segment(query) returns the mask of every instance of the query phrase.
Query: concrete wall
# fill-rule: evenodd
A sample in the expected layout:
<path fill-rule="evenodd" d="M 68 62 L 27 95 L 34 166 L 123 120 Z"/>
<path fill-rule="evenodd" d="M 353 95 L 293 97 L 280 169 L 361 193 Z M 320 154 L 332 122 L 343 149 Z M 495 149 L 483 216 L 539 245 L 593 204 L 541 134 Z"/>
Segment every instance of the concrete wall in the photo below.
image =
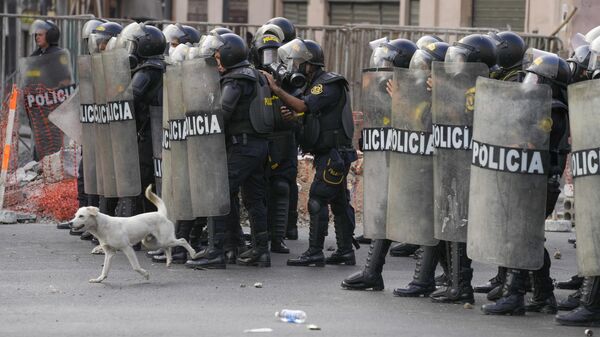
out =
<path fill-rule="evenodd" d="M 471 25 L 472 5 L 472 0 L 420 0 L 419 24 L 420 26 L 441 27 L 463 27 Z"/>
<path fill-rule="evenodd" d="M 208 3 L 208 22 L 215 23 L 219 23 L 223 22 L 223 0 L 209 0 Z"/>
<path fill-rule="evenodd" d="M 309 0 L 307 12 L 307 25 L 311 25 L 316 26 L 326 25 L 329 23 L 328 16 L 328 4 L 326 0 Z"/>
<path fill-rule="evenodd" d="M 172 19 L 173 21 L 182 22 L 187 21 L 188 17 L 187 15 L 188 13 L 188 0 L 173 0 L 172 5 L 173 3 L 172 14 Z"/>
<path fill-rule="evenodd" d="M 271 18 L 275 16 L 275 0 L 248 0 L 248 23 L 253 24 L 262 25 Z"/>

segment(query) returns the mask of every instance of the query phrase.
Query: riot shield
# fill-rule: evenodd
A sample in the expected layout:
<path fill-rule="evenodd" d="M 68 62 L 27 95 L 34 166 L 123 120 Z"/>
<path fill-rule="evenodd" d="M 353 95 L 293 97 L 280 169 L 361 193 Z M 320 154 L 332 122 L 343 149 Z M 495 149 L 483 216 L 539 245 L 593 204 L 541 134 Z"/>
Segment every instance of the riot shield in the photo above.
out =
<path fill-rule="evenodd" d="M 468 221 L 467 250 L 468 256 L 476 261 L 512 268 L 535 270 L 542 266 L 544 255 L 544 234 L 549 151 L 549 136 L 552 125 L 551 112 L 551 104 L 552 96 L 550 87 L 546 85 L 526 84 L 479 78 L 477 82 L 473 129 Z"/>
<path fill-rule="evenodd" d="M 76 87 L 73 81 L 71 69 L 70 56 L 68 50 L 61 50 L 54 53 L 28 57 L 19 59 L 19 86 L 23 94 L 23 104 L 28 116 L 34 142 L 36 160 L 40 160 L 47 155 L 59 151 L 63 145 L 63 134 L 59 128 L 49 121 L 49 114 L 59 105 L 72 95 Z"/>
<path fill-rule="evenodd" d="M 161 134 L 161 145 L 162 149 L 161 160 L 161 197 L 167 209 L 168 217 L 172 222 L 177 221 L 174 217 L 174 210 L 172 198 L 172 190 L 171 159 L 171 155 L 169 137 L 169 125 L 170 111 L 168 101 L 168 92 L 167 83 L 169 83 L 169 78 L 170 74 L 167 67 L 167 71 L 163 75 L 163 108 Z"/>
<path fill-rule="evenodd" d="M 371 239 L 383 239 L 387 237 L 386 226 L 388 187 L 390 138 L 393 130 L 391 126 L 391 98 L 386 90 L 387 82 L 393 78 L 393 69 L 385 68 L 377 69 L 364 69 L 362 77 L 361 100 L 361 106 L 363 114 L 364 126 L 362 131 L 363 153 L 363 214 L 364 236 Z"/>
<path fill-rule="evenodd" d="M 92 60 L 90 55 L 81 55 L 78 59 L 79 94 L 80 102 L 79 112 L 82 134 L 82 155 L 84 179 L 84 190 L 86 194 L 98 194 L 97 167 L 96 156 L 95 142 L 96 142 L 94 103 L 94 89 L 92 71 Z"/>
<path fill-rule="evenodd" d="M 430 75 L 428 71 L 394 68 L 394 79 L 391 122 L 393 129 L 390 157 L 388 191 L 388 204 L 394 206 L 387 209 L 387 239 L 421 245 L 434 245 L 438 242 L 434 237 L 433 198 L 433 139 L 431 129 L 431 93 L 428 89 L 427 80 Z"/>
<path fill-rule="evenodd" d="M 112 141 L 112 147 L 117 193 L 117 197 L 131 197 L 140 195 L 142 191 L 139 158 L 137 142 L 137 132 L 133 99 L 133 90 L 131 84 L 131 72 L 128 52 L 124 49 L 114 49 L 103 53 L 102 58 L 104 69 L 106 89 L 107 108 L 110 124 L 110 133 Z"/>
<path fill-rule="evenodd" d="M 432 91 L 432 105 L 431 110 L 432 116 L 434 143 L 433 169 L 434 175 L 434 235 L 436 239 L 457 242 L 466 242 L 468 218 L 468 201 L 471 160 L 471 149 L 472 127 L 476 80 L 478 76 L 488 77 L 489 71 L 487 66 L 482 63 L 449 63 L 433 62 L 432 78 L 433 82 Z"/>
<path fill-rule="evenodd" d="M 183 85 L 183 98 L 186 109 L 185 114 L 188 128 L 187 137 L 188 162 L 190 175 L 189 183 L 194 216 L 199 217 L 225 215 L 229 213 L 230 208 L 228 172 L 223 119 L 220 103 L 220 78 L 217 68 L 212 59 L 195 59 L 186 61 L 182 64 L 183 72 L 182 77 Z"/>
<path fill-rule="evenodd" d="M 96 124 L 96 157 L 97 163 L 101 163 L 102 170 L 97 170 L 98 183 L 102 182 L 102 195 L 105 197 L 117 197 L 117 191 L 114 165 L 112 149 L 112 142 L 107 109 L 105 76 L 102 58 L 102 54 L 94 54 L 92 57 L 92 68 L 94 84 L 95 110 L 96 116 L 95 120 Z"/>
<path fill-rule="evenodd" d="M 82 144 L 82 127 L 80 121 L 80 97 L 79 88 L 76 88 L 66 99 L 51 112 L 49 113 L 48 117 L 49 121 L 61 130 L 67 136 L 78 144 Z"/>
<path fill-rule="evenodd" d="M 168 96 L 169 118 L 169 142 L 171 158 L 171 165 L 170 169 L 173 207 L 174 217 L 177 220 L 193 220 L 194 218 L 190 193 L 190 172 L 188 168 L 187 131 L 186 125 L 184 99 L 182 90 L 184 86 L 194 86 L 194 81 L 188 83 L 182 72 L 182 64 L 177 64 L 168 66 L 165 86 L 167 87 Z M 200 96 L 204 95 L 203 91 L 198 90 L 195 95 Z M 207 160 L 206 153 L 202 160 Z M 190 78 L 196 74 L 189 74 Z"/>
<path fill-rule="evenodd" d="M 162 196 L 162 162 L 161 164 L 162 156 L 162 130 L 163 110 L 163 106 L 150 106 L 149 110 L 150 112 L 150 118 L 152 139 L 153 161 L 155 183 L 156 187 L 157 195 Z"/>
<path fill-rule="evenodd" d="M 599 168 L 600 148 L 600 111 L 598 107 L 600 103 L 600 80 L 590 80 L 568 86 L 569 112 L 572 151 L 570 156 L 571 162 L 571 168 L 574 180 L 574 191 L 577 204 L 577 257 L 579 274 L 585 276 L 600 276 L 600 228 L 598 220 L 600 216 L 600 209 L 598 205 L 600 186 Z"/>

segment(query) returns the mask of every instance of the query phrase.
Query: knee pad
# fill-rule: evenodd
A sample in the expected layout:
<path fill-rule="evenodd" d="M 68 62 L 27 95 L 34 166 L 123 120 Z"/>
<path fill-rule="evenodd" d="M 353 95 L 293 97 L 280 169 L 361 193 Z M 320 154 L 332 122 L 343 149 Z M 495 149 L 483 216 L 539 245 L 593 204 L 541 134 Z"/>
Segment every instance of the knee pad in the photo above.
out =
<path fill-rule="evenodd" d="M 311 197 L 308 202 L 308 210 L 311 215 L 314 214 L 319 214 L 321 210 L 321 202 L 316 199 L 312 199 Z"/>

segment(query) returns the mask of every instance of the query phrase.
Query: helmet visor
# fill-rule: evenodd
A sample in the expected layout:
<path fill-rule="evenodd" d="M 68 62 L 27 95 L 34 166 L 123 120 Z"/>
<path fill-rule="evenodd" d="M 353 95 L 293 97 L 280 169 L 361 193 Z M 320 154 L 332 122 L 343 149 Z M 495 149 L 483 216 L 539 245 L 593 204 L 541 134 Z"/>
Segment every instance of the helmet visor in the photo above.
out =
<path fill-rule="evenodd" d="M 90 20 L 85 23 L 82 30 L 81 37 L 83 39 L 89 38 L 89 37 L 96 28 L 103 23 L 104 22 L 102 22 L 98 20 Z"/>
<path fill-rule="evenodd" d="M 419 70 L 423 70 L 427 71 L 431 70 L 431 64 L 433 60 L 433 59 L 429 53 L 423 50 L 419 49 L 414 53 L 412 57 L 409 65 L 409 69 Z"/>
<path fill-rule="evenodd" d="M 101 52 L 105 50 L 106 50 L 109 40 L 111 40 L 111 36 L 107 34 L 93 33 L 89 36 L 88 43 L 88 47 L 90 51 L 90 53 L 94 53 Z"/>
<path fill-rule="evenodd" d="M 297 38 L 285 44 L 278 49 L 278 56 L 282 63 L 286 64 L 288 70 L 298 69 L 299 65 L 303 63 L 307 62 L 312 59 L 313 56 L 311 52 L 308 50 L 303 41 Z"/>
<path fill-rule="evenodd" d="M 280 27 L 273 24 L 266 24 L 262 26 L 256 31 L 256 32 L 254 36 L 255 41 L 261 38 L 265 35 L 269 34 L 274 35 L 280 40 L 278 41 L 283 41 L 285 36 L 281 28 Z"/>
<path fill-rule="evenodd" d="M 389 42 L 389 38 L 388 37 L 385 37 L 369 42 L 369 45 L 372 50 L 374 50 L 382 45 L 386 44 Z"/>
<path fill-rule="evenodd" d="M 31 24 L 29 32 L 33 35 L 40 34 L 44 34 L 53 27 L 51 25 L 45 21 L 41 20 L 36 20 Z"/>
<path fill-rule="evenodd" d="M 525 84 L 533 85 L 536 84 L 540 84 L 544 83 L 544 78 L 532 72 L 527 72 L 527 73 L 522 83 Z"/>
<path fill-rule="evenodd" d="M 200 42 L 200 48 L 199 53 L 200 57 L 213 57 L 215 53 L 220 47 L 224 45 L 222 40 L 219 35 L 206 35 Z"/>
<path fill-rule="evenodd" d="M 454 46 L 449 47 L 446 53 L 445 58 L 445 62 L 464 63 L 466 63 L 470 52 L 467 50 L 459 46 L 454 45 Z"/>
<path fill-rule="evenodd" d="M 370 60 L 370 68 L 380 68 L 393 67 L 393 62 L 394 58 L 398 55 L 398 52 L 387 45 L 381 45 L 373 50 Z"/>
<path fill-rule="evenodd" d="M 261 50 L 261 64 L 267 66 L 277 61 L 278 54 L 276 48 L 265 48 Z"/>
<path fill-rule="evenodd" d="M 165 37 L 168 43 L 174 43 L 179 44 L 183 38 L 187 35 L 180 27 L 180 26 L 173 24 L 169 25 L 163 29 L 163 34 Z"/>
<path fill-rule="evenodd" d="M 596 70 L 600 69 L 600 53 L 593 51 L 592 50 L 590 57 L 590 59 L 588 65 L 588 71 L 592 72 Z"/>

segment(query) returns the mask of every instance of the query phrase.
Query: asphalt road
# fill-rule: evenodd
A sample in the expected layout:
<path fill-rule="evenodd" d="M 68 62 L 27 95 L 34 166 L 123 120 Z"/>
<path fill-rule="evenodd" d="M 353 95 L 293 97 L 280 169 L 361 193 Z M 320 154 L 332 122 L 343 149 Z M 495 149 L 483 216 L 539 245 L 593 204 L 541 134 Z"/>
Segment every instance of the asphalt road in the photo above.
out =
<path fill-rule="evenodd" d="M 0 225 L 0 336 L 245 336 L 244 329 L 271 328 L 272 332 L 253 334 L 276 336 L 461 336 L 584 336 L 584 329 L 555 326 L 552 315 L 528 314 L 523 317 L 503 317 L 482 315 L 479 307 L 486 302 L 484 295 L 477 294 L 475 308 L 467 309 L 460 305 L 435 304 L 424 298 L 397 298 L 392 295 L 392 288 L 405 285 L 411 280 L 415 261 L 411 258 L 388 257 L 384 273 L 386 288 L 383 292 L 359 292 L 342 290 L 339 285 L 343 278 L 361 267 L 329 266 L 322 268 L 285 267 L 286 255 L 273 255 L 273 267 L 268 270 L 231 265 L 227 270 L 198 271 L 175 265 L 168 269 L 163 264 L 154 264 L 139 251 L 138 256 L 142 267 L 151 272 L 149 281 L 132 271 L 124 255 L 120 253 L 115 257 L 109 278 L 101 284 L 88 284 L 88 279 L 99 276 L 104 257 L 89 255 L 92 245 L 48 224 Z M 547 246 L 551 254 L 558 248 L 562 254 L 562 260 L 553 259 L 552 277 L 561 280 L 569 278 L 576 270 L 575 251 L 566 239 L 574 234 L 560 233 L 547 233 Z M 284 308 L 304 310 L 308 315 L 307 323 L 319 325 L 320 331 L 309 331 L 306 324 L 281 323 L 275 319 L 274 312 Z M 475 264 L 474 284 L 482 283 L 494 275 L 494 267 Z M 307 232 L 303 230 L 299 241 L 288 242 L 294 254 L 302 252 L 307 246 Z M 369 247 L 365 246 L 358 251 L 357 261 L 363 262 Z M 565 298 L 570 291 L 556 290 L 557 298 Z M 256 282 L 262 282 L 263 288 L 254 288 Z M 325 246 L 334 244 L 331 235 Z"/>

